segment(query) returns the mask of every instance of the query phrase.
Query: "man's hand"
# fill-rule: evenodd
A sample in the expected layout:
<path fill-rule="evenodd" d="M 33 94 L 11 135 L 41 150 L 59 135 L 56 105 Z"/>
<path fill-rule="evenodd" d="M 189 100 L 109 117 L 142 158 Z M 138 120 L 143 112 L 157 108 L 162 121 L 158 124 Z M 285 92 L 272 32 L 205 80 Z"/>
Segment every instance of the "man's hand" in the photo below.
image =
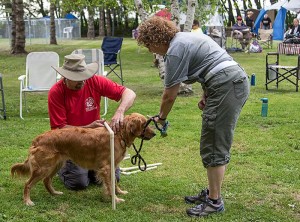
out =
<path fill-rule="evenodd" d="M 85 127 L 89 128 L 92 128 L 103 127 L 104 125 L 105 120 L 96 120 L 87 126 Z"/>
<path fill-rule="evenodd" d="M 117 112 L 117 114 L 116 112 L 111 121 L 111 122 L 110 126 L 114 132 L 115 133 L 119 132 L 122 127 L 123 129 L 124 125 L 123 121 L 124 119 L 124 114 L 122 113 Z"/>

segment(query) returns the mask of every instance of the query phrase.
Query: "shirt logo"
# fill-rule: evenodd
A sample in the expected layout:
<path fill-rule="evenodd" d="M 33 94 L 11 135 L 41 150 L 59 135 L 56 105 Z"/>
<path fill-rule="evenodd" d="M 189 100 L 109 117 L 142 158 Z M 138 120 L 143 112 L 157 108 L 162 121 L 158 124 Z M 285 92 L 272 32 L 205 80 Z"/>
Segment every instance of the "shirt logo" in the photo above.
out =
<path fill-rule="evenodd" d="M 86 108 L 85 106 L 86 112 L 87 112 L 91 111 L 97 108 L 96 107 L 93 97 L 92 99 L 92 97 L 88 97 L 85 101 L 85 104 Z"/>

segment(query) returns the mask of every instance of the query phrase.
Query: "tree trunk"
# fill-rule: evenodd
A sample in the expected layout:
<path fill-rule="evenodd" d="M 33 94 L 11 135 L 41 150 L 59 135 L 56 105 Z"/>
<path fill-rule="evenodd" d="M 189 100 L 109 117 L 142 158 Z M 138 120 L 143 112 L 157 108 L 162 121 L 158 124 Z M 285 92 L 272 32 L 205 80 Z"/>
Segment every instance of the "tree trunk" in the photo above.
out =
<path fill-rule="evenodd" d="M 241 12 L 237 2 L 237 0 L 233 0 L 233 1 L 235 8 L 237 16 L 241 16 Z"/>
<path fill-rule="evenodd" d="M 12 39 L 12 44 L 11 53 L 14 54 L 23 54 L 27 53 L 25 50 L 25 24 L 23 16 L 24 16 L 23 0 L 13 0 L 12 3 L 12 9 L 14 16 L 15 20 L 11 22 L 15 23 L 15 27 L 12 32 L 12 35 L 15 35 L 15 40 L 13 41 Z M 14 32 L 15 30 L 15 33 L 13 33 Z"/>
<path fill-rule="evenodd" d="M 12 9 L 11 14 L 11 22 L 12 20 L 11 27 L 11 45 L 10 43 L 11 49 L 11 53 L 13 53 L 14 45 L 15 47 L 16 37 L 16 16 L 15 12 L 16 14 L 15 4 L 15 0 L 12 0 L 11 9 Z M 9 26 L 9 20 L 7 20 L 8 24 Z"/>
<path fill-rule="evenodd" d="M 261 3 L 261 1 L 259 0 L 254 0 L 254 1 L 256 5 L 258 10 L 262 8 Z M 272 4 L 276 3 L 277 1 L 276 2 L 273 0 L 274 1 L 270 0 L 271 4 Z M 274 3 L 272 3 L 272 2 L 273 2 Z"/>
<path fill-rule="evenodd" d="M 189 0 L 188 3 L 188 5 L 186 19 L 184 26 L 184 32 L 189 32 L 191 31 L 195 13 L 197 2 L 196 0 Z M 178 94 L 183 95 L 189 95 L 193 94 L 192 85 L 190 84 L 180 83 Z M 178 5 L 178 0 L 174 0 L 171 2 L 174 2 L 174 8 L 178 7 L 175 5 Z M 181 16 L 177 14 L 176 17 Z M 176 10 L 173 11 L 176 12 Z M 177 3 L 175 3 L 176 1 Z"/>
<path fill-rule="evenodd" d="M 227 25 L 228 27 L 232 27 L 233 25 L 234 23 L 235 25 L 235 19 L 233 13 L 233 9 L 232 5 L 231 0 L 228 0 L 228 21 Z"/>
<path fill-rule="evenodd" d="M 94 39 L 95 37 L 95 33 L 94 20 L 94 16 L 95 12 L 93 7 L 89 6 L 88 7 L 88 27 L 87 38 L 90 39 Z"/>
<path fill-rule="evenodd" d="M 43 17 L 47 16 L 47 14 L 44 7 L 44 1 L 43 0 L 39 0 L 35 2 L 39 5 L 40 8 L 39 11 L 40 14 L 41 12 L 42 16 Z"/>
<path fill-rule="evenodd" d="M 107 8 L 105 16 L 106 22 L 106 26 L 107 36 L 111 36 L 112 35 L 111 22 L 110 16 L 111 16 L 110 10 L 111 9 Z"/>
<path fill-rule="evenodd" d="M 124 5 L 123 11 L 124 9 L 123 13 L 124 12 L 123 14 L 124 18 L 124 30 L 129 30 L 129 23 L 128 12 L 127 14 L 128 11 L 126 7 Z"/>
<path fill-rule="evenodd" d="M 180 28 L 180 11 L 179 7 L 178 0 L 172 0 L 171 3 L 171 13 L 172 15 L 171 20 L 175 23 L 178 28 Z"/>
<path fill-rule="evenodd" d="M 135 5 L 137 9 L 137 11 L 140 17 L 142 22 L 146 20 L 148 18 L 148 14 L 144 9 L 142 0 L 135 0 Z"/>
<path fill-rule="evenodd" d="M 57 45 L 56 33 L 55 20 L 54 11 L 55 13 L 55 1 L 52 0 L 50 6 L 50 44 Z"/>
<path fill-rule="evenodd" d="M 105 36 L 105 25 L 104 27 L 105 21 L 105 12 L 103 7 L 100 7 L 99 10 L 99 35 L 100 37 Z"/>

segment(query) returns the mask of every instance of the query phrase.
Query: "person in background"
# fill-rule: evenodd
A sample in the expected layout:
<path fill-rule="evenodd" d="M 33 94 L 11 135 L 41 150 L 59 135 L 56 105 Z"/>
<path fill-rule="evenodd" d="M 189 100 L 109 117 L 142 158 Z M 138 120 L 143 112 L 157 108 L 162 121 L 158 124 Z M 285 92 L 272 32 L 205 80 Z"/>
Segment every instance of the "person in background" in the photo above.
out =
<path fill-rule="evenodd" d="M 121 101 L 111 120 L 111 128 L 116 133 L 123 125 L 124 114 L 132 105 L 135 99 L 136 95 L 133 91 L 112 81 L 105 77 L 99 75 L 95 75 L 98 70 L 98 63 L 85 64 L 85 55 L 77 54 L 65 55 L 63 67 L 54 68 L 63 78 L 52 86 L 48 95 L 48 109 L 50 120 L 50 125 L 52 130 L 64 128 L 75 127 L 92 128 L 103 127 L 104 120 L 100 120 L 100 105 L 101 97 L 106 97 L 116 101 Z M 59 177 L 67 188 L 73 190 L 78 190 L 85 189 L 91 183 L 97 183 L 95 172 L 82 168 L 68 160 L 65 165 L 59 171 Z M 116 170 L 116 177 L 119 181 L 119 170 Z"/>
<path fill-rule="evenodd" d="M 272 22 L 270 18 L 269 19 L 268 14 L 265 14 L 263 19 L 262 19 L 260 28 L 262 29 L 269 30 L 267 29 L 272 29 Z"/>
<path fill-rule="evenodd" d="M 244 24 L 244 23 L 241 16 L 237 16 L 237 23 L 232 26 L 233 36 L 233 38 L 238 39 L 241 45 L 243 50 L 248 46 L 251 40 L 252 36 L 252 35 L 248 26 Z"/>
<path fill-rule="evenodd" d="M 300 36 L 300 29 L 299 20 L 296 18 L 294 18 L 293 21 L 293 25 L 290 30 L 288 34 L 298 37 Z"/>
<path fill-rule="evenodd" d="M 253 18 L 253 12 L 252 11 L 248 11 L 247 14 L 245 21 L 246 21 L 246 25 L 249 27 L 251 32 L 253 32 L 254 21 Z"/>
<path fill-rule="evenodd" d="M 154 120 L 162 125 L 166 125 L 166 120 L 177 98 L 179 87 L 181 82 L 190 84 L 198 82 L 202 84 L 204 94 L 197 105 L 202 112 L 202 124 L 198 123 L 202 128 L 200 142 L 200 153 L 203 165 L 206 169 L 208 184 L 208 188 L 201 191 L 199 195 L 185 197 L 186 203 L 195 204 L 195 206 L 186 210 L 187 215 L 193 217 L 202 217 L 214 213 L 219 213 L 224 211 L 224 202 L 221 193 L 221 188 L 225 173 L 226 167 L 230 160 L 230 149 L 233 139 L 234 129 L 241 111 L 249 95 L 249 84 L 247 75 L 244 70 L 232 57 L 213 40 L 208 36 L 203 34 L 197 35 L 190 32 L 180 32 L 172 21 L 168 21 L 155 16 L 148 19 L 141 24 L 139 29 L 138 44 L 147 47 L 151 53 L 156 53 L 165 57 L 165 68 L 164 89 L 158 115 Z M 187 128 L 195 132 L 198 131 L 187 126 Z M 186 115 L 189 115 L 188 109 L 193 108 L 188 106 Z"/>
<path fill-rule="evenodd" d="M 191 32 L 202 33 L 203 35 L 203 32 L 201 28 L 200 29 L 200 24 L 198 20 L 195 19 L 193 22 Z"/>

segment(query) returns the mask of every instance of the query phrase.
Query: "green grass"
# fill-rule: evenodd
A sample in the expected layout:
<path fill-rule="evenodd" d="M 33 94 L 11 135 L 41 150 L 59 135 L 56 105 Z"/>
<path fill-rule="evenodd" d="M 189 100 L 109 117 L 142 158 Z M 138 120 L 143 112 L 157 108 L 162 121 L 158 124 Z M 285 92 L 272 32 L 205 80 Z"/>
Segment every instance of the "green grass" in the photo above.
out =
<path fill-rule="evenodd" d="M 199 140 L 201 120 L 201 113 L 196 106 L 202 92 L 198 83 L 194 85 L 195 94 L 190 97 L 178 97 L 173 109 L 168 118 L 171 124 L 166 138 L 156 137 L 152 140 L 144 142 L 142 154 L 147 163 L 161 162 L 164 164 L 156 170 L 121 177 L 121 187 L 130 192 L 125 197 L 126 203 L 118 204 L 116 212 L 111 209 L 111 203 L 101 201 L 101 188 L 91 185 L 87 190 L 76 192 L 65 189 L 58 179 L 54 178 L 55 189 L 65 192 L 62 196 L 50 196 L 41 183 L 33 188 L 31 198 L 37 205 L 33 207 L 25 207 L 22 201 L 22 195 L 25 179 L 11 179 L 10 168 L 12 164 L 25 160 L 30 143 L 35 136 L 49 129 L 49 121 L 47 117 L 47 93 L 27 95 L 29 113 L 24 113 L 25 120 L 19 119 L 19 85 L 18 76 L 25 73 L 25 56 L 14 56 L 9 54 L 7 44 L 0 42 L 0 67 L 0 71 L 3 75 L 3 80 L 7 110 L 7 120 L 0 120 L 0 194 L 1 198 L 0 209 L 0 221 L 132 221 L 194 221 L 185 215 L 185 210 L 188 206 L 183 201 L 183 196 L 197 193 L 199 189 L 206 186 L 206 172 L 203 168 L 199 154 Z M 257 54 L 235 53 L 231 55 L 246 69 L 247 75 L 256 74 L 257 85 L 251 87 L 251 95 L 242 112 L 237 126 L 232 151 L 232 159 L 228 167 L 222 190 L 225 202 L 226 212 L 220 215 L 215 215 L 201 221 L 300 221 L 300 149 L 299 128 L 300 92 L 295 92 L 295 87 L 284 81 L 277 90 L 273 85 L 267 92 L 264 85 L 265 77 L 265 52 L 277 50 L 276 46 Z M 158 114 L 163 87 L 156 68 L 152 68 L 152 56 L 144 47 L 140 50 L 133 39 L 124 39 L 122 54 L 123 68 L 126 86 L 134 90 L 137 94 L 136 102 L 129 112 L 138 112 L 148 116 Z M 59 46 L 41 45 L 27 45 L 26 51 L 57 51 L 63 64 L 63 56 L 78 48 L 99 48 L 102 40 L 75 40 L 62 42 Z M 267 119 L 260 116 L 261 106 L 260 98 L 269 97 L 269 111 Z M 280 56 L 281 64 L 296 65 L 296 56 Z M 108 120 L 118 104 L 110 100 Z M 130 161 L 126 160 L 121 166 L 130 166 Z M 128 152 L 134 154 L 132 148 Z"/>

